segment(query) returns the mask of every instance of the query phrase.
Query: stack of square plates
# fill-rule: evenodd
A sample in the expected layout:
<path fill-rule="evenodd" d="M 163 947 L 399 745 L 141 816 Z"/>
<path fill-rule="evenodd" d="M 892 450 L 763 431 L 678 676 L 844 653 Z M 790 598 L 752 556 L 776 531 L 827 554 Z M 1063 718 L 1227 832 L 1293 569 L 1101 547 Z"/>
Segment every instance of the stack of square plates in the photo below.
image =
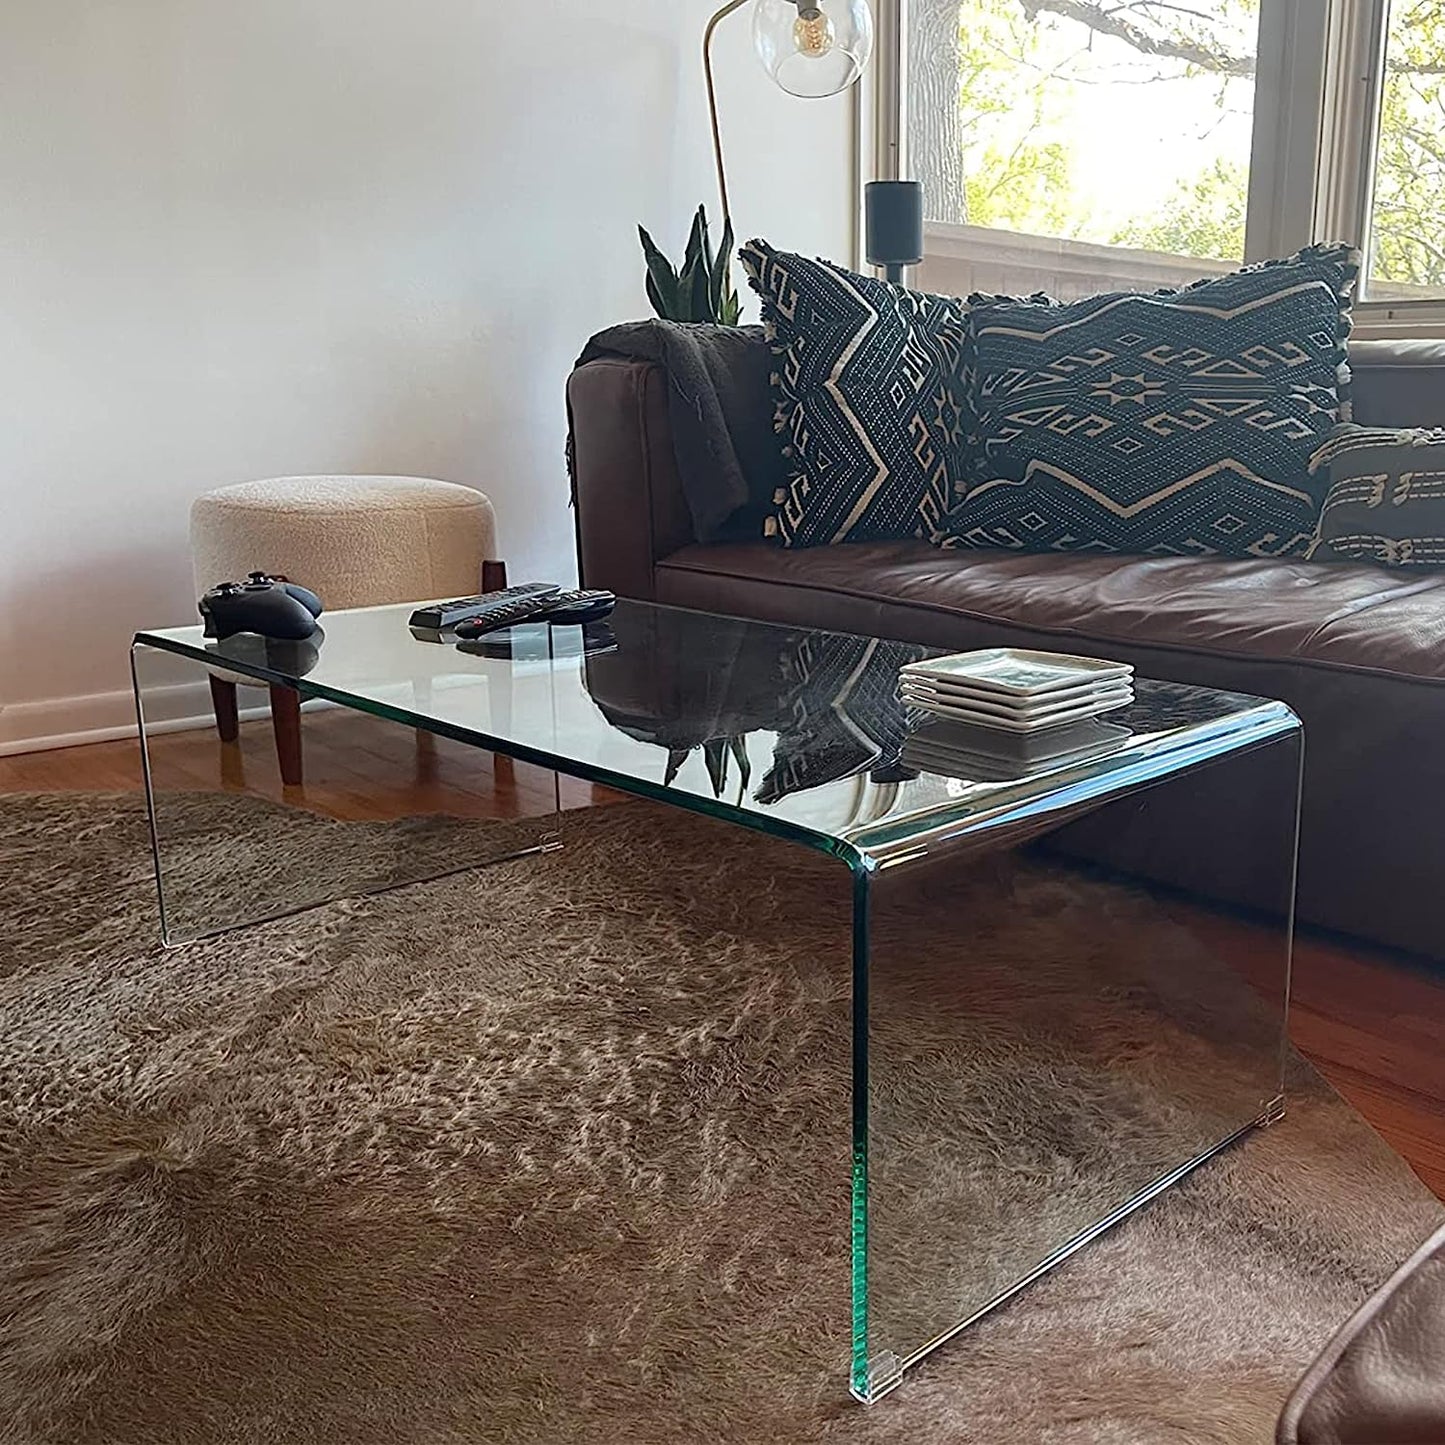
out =
<path fill-rule="evenodd" d="M 1128 705 L 1133 699 L 1132 666 L 1098 659 L 1006 648 L 993 648 L 929 659 L 900 669 L 900 695 L 904 701 L 937 717 L 1016 734 L 1031 734 L 1070 725 Z"/>

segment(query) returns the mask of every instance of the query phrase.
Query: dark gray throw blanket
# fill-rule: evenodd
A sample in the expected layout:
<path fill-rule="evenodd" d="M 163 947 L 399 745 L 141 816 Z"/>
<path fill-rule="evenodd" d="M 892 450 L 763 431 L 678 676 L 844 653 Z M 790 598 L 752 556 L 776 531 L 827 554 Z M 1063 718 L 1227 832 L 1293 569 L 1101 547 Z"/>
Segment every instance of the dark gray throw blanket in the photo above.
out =
<path fill-rule="evenodd" d="M 705 542 L 762 536 L 762 518 L 771 505 L 774 492 L 786 483 L 786 464 L 772 424 L 774 404 L 770 384 L 772 359 L 761 325 L 733 327 L 653 319 L 614 326 L 591 337 L 576 364 L 609 357 L 655 362 L 667 373 L 670 418 L 676 464 L 697 539 Z M 568 464 L 575 498 L 575 456 L 569 415 Z"/>

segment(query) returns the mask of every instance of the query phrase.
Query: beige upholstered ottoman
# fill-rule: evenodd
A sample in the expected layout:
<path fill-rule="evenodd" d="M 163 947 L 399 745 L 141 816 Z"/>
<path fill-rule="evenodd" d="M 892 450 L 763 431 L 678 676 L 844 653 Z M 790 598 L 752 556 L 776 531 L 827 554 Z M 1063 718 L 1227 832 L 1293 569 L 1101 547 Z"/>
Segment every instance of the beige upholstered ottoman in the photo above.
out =
<path fill-rule="evenodd" d="M 285 576 L 319 594 L 327 610 L 468 595 L 480 590 L 482 561 L 497 557 L 493 507 L 487 497 L 474 489 L 442 481 L 408 477 L 283 477 L 225 487 L 197 498 L 191 509 L 190 534 L 197 595 L 222 580 L 242 581 L 252 569 Z"/>
<path fill-rule="evenodd" d="M 506 585 L 504 569 L 496 561 L 495 515 L 488 497 L 472 488 L 433 479 L 377 476 L 299 476 L 241 483 L 206 493 L 191 505 L 190 534 L 196 596 L 222 581 L 243 581 L 252 570 L 286 577 L 317 593 L 327 610 L 467 596 Z M 292 689 L 271 688 L 272 713 L 283 781 L 301 783 L 299 699 Z M 218 728 L 224 741 L 237 740 L 237 674 L 213 674 L 211 688 Z"/>

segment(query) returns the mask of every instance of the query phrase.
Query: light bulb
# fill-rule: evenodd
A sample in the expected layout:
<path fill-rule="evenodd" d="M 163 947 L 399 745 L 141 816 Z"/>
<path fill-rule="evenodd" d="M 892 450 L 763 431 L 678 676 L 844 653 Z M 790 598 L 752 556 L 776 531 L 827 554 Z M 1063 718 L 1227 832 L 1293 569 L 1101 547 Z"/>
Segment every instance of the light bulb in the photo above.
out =
<path fill-rule="evenodd" d="M 815 5 L 799 4 L 797 16 L 793 29 L 794 42 L 800 54 L 814 58 L 826 55 L 833 47 L 836 32 L 832 20 Z"/>
<path fill-rule="evenodd" d="M 868 0 L 754 0 L 752 29 L 755 54 L 776 84 L 797 97 L 824 97 L 838 94 L 856 81 L 868 63 L 873 41 L 873 22 Z"/>

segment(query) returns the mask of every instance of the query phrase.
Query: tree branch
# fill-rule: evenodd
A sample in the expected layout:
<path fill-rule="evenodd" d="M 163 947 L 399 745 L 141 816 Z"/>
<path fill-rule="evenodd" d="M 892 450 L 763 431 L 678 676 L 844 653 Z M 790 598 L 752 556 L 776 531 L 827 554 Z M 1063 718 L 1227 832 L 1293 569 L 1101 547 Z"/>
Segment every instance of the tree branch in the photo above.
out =
<path fill-rule="evenodd" d="M 1398 246 L 1413 244 L 1434 258 L 1437 264 L 1445 264 L 1445 251 L 1426 237 L 1418 233 L 1396 230 L 1387 239 Z"/>
<path fill-rule="evenodd" d="M 1032 24 L 1043 11 L 1082 23 L 1098 33 L 1121 39 L 1142 54 L 1177 60 L 1217 74 L 1234 77 L 1247 77 L 1255 74 L 1256 64 L 1254 56 L 1233 55 L 1211 49 L 1202 43 L 1182 37 L 1153 36 L 1115 12 L 1107 11 L 1089 0 L 1020 0 L 1026 17 Z"/>
<path fill-rule="evenodd" d="M 1167 61 L 1177 61 L 1229 77 L 1247 77 L 1255 72 L 1254 55 L 1235 55 L 1184 35 L 1153 35 L 1124 17 L 1123 10 L 1106 10 L 1095 0 L 1019 0 L 1030 26 L 1042 13 L 1055 14 L 1089 27 L 1098 35 L 1110 35 L 1144 55 L 1156 55 Z M 1394 75 L 1445 75 L 1445 58 L 1426 61 L 1408 61 L 1387 55 L 1383 66 Z M 1176 4 L 1160 4 L 1149 9 L 1168 10 L 1208 21 L 1207 14 Z"/>
<path fill-rule="evenodd" d="M 1096 33 L 1120 39 L 1142 54 L 1175 60 L 1227 77 L 1251 77 L 1257 72 L 1255 56 L 1232 54 L 1202 41 L 1185 36 L 1153 35 L 1137 24 L 1124 17 L 1122 10 L 1107 10 L 1095 0 L 1020 0 L 1027 20 L 1033 24 L 1041 13 L 1049 13 L 1081 23 Z M 1386 56 L 1386 69 L 1393 74 L 1431 76 L 1445 76 L 1445 59 L 1409 60 Z M 1177 5 L 1161 5 L 1156 7 L 1208 20 L 1205 14 Z"/>

